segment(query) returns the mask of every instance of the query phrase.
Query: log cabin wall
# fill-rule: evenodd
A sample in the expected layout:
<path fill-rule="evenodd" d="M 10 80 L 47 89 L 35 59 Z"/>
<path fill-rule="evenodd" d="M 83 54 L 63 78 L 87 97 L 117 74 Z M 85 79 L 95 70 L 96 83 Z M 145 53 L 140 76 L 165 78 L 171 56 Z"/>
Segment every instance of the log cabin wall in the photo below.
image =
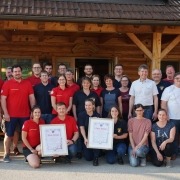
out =
<path fill-rule="evenodd" d="M 153 33 L 156 32 L 161 33 L 160 49 L 170 49 L 166 56 L 165 52 L 162 61 L 180 61 L 180 50 L 179 39 L 175 41 L 176 45 L 171 49 L 171 47 L 167 48 L 172 41 L 179 36 L 180 28 L 178 27 L 162 27 L 158 28 L 153 26 L 113 25 L 106 25 L 74 23 L 59 23 L 20 21 L 0 21 L 0 58 L 28 58 L 32 59 L 32 62 L 41 61 L 39 62 L 49 61 L 53 63 L 54 67 L 54 75 L 57 73 L 56 68 L 59 62 L 66 62 L 71 68 L 75 69 L 75 60 L 80 58 L 89 59 L 109 59 L 112 65 L 119 63 L 124 65 L 124 72 L 133 80 L 138 79 L 137 70 L 138 66 L 143 63 L 147 64 L 152 68 L 152 61 L 149 56 L 151 56 L 150 51 L 153 55 Z M 143 46 L 135 44 L 139 40 L 143 45 Z M 109 68 L 109 73 L 113 73 L 112 67 Z M 133 40 L 135 34 L 135 43 Z"/>

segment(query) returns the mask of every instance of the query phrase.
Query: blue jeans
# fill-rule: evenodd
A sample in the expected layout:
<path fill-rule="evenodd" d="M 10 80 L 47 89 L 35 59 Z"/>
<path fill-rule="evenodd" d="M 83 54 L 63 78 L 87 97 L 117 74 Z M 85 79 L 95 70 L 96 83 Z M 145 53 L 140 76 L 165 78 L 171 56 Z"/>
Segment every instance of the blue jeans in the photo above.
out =
<path fill-rule="evenodd" d="M 130 165 L 134 167 L 135 167 L 139 166 L 140 162 L 140 158 L 146 158 L 146 156 L 149 151 L 149 147 L 145 145 L 142 146 L 138 149 L 137 150 L 135 153 L 136 153 L 136 156 L 133 156 L 132 153 L 133 150 L 131 146 L 130 145 L 128 151 L 129 157 Z"/>
<path fill-rule="evenodd" d="M 173 142 L 175 147 L 175 151 L 174 149 L 176 155 L 178 155 L 178 147 L 180 146 L 179 142 L 180 128 L 180 120 L 178 120 L 170 119 L 171 122 L 173 122 L 176 128 L 176 132 L 174 142 Z"/>
<path fill-rule="evenodd" d="M 106 151 L 106 159 L 107 163 L 112 164 L 113 164 L 117 161 L 117 157 L 115 156 L 117 156 L 121 157 L 125 155 L 126 151 L 127 148 L 125 143 L 119 143 L 117 145 L 116 143 L 113 147 L 113 150 L 110 150 Z"/>
<path fill-rule="evenodd" d="M 154 111 L 153 106 L 149 106 L 149 107 L 144 109 L 144 117 L 152 121 L 153 111 Z"/>
<path fill-rule="evenodd" d="M 76 155 L 77 153 L 77 145 L 76 144 L 72 144 L 68 146 L 68 155 L 70 159 Z"/>
<path fill-rule="evenodd" d="M 91 149 L 86 147 L 84 143 L 83 147 L 83 151 L 84 157 L 87 161 L 91 161 L 95 158 L 98 158 L 100 153 L 100 150 L 98 149 Z"/>
<path fill-rule="evenodd" d="M 52 119 L 53 119 L 53 115 L 51 114 L 41 114 L 41 118 L 45 121 L 46 124 L 50 124 Z"/>

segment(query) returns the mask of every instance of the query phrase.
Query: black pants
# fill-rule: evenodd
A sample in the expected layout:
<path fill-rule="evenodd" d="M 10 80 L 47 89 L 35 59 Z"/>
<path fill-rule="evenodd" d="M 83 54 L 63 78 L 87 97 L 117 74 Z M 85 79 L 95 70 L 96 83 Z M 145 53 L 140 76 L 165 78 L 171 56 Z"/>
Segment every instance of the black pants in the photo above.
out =
<path fill-rule="evenodd" d="M 170 157 L 174 154 L 174 144 L 172 143 L 168 143 L 163 151 L 161 151 L 159 152 L 163 155 L 161 156 Z M 158 160 L 156 152 L 155 153 L 154 149 L 152 149 L 151 154 L 152 161 L 153 165 L 158 166 L 158 167 L 163 165 L 163 161 L 160 161 Z"/>

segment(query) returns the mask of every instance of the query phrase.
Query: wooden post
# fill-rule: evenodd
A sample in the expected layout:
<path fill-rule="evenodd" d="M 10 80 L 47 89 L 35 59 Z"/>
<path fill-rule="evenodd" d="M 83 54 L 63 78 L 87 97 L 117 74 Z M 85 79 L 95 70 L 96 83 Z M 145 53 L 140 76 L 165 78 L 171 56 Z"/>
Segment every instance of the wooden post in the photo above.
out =
<path fill-rule="evenodd" d="M 152 59 L 152 70 L 155 69 L 160 69 L 161 65 L 160 62 L 161 64 L 161 42 L 162 34 L 160 33 L 155 33 L 157 32 L 153 33 L 153 48 L 152 53 L 153 51 L 152 56 L 153 56 Z"/>

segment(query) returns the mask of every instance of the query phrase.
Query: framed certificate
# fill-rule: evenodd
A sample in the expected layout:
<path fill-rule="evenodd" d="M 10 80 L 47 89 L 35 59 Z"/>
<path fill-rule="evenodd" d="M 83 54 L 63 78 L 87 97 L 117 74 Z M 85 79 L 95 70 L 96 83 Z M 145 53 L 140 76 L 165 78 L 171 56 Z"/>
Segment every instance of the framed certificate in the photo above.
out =
<path fill-rule="evenodd" d="M 41 145 L 42 157 L 48 156 L 61 155 L 68 155 L 67 141 L 66 132 L 66 128 L 64 124 L 60 124 L 62 125 L 40 125 L 40 131 Z"/>
<path fill-rule="evenodd" d="M 113 143 L 114 125 L 114 121 L 113 119 L 101 118 L 89 118 L 88 138 L 88 143 L 87 147 L 89 148 L 98 149 L 104 149 L 109 150 L 113 149 Z"/>

